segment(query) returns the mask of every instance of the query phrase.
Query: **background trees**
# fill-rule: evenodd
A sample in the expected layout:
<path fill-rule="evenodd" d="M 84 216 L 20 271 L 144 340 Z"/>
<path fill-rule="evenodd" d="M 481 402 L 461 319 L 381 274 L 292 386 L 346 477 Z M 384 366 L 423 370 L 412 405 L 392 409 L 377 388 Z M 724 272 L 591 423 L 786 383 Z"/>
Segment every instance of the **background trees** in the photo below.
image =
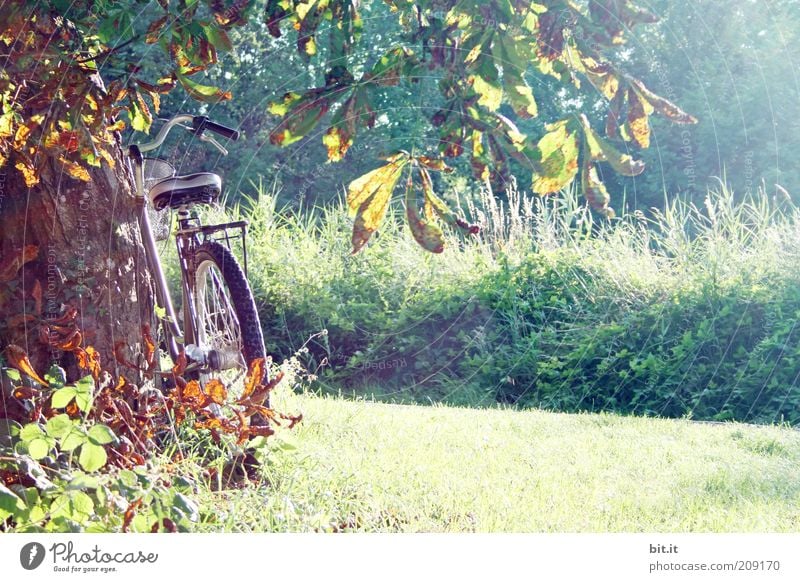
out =
<path fill-rule="evenodd" d="M 800 131 L 800 119 L 791 113 L 800 98 L 796 50 L 800 16 L 797 5 L 787 1 L 741 2 L 733 9 L 722 0 L 702 0 L 685 5 L 658 0 L 647 5 L 661 20 L 632 30 L 619 56 L 625 67 L 649 87 L 676 102 L 700 119 L 698 124 L 675 128 L 669 121 L 654 116 L 651 148 L 637 152 L 648 170 L 630 179 L 599 169 L 613 198 L 620 200 L 623 195 L 630 208 L 662 207 L 666 196 L 680 195 L 701 203 L 707 186 L 723 175 L 738 196 L 754 192 L 763 179 L 771 193 L 779 182 L 796 201 L 800 180 L 793 157 Z M 422 147 L 436 147 L 436 135 L 429 132 L 429 120 L 442 103 L 434 84 L 394 87 L 382 94 L 379 108 L 384 115 L 369 132 L 360 132 L 354 151 L 340 162 L 328 165 L 321 139 L 322 125 L 286 150 L 270 145 L 268 135 L 276 120 L 266 106 L 289 89 L 312 85 L 324 75 L 318 62 L 326 49 L 307 65 L 295 49 L 291 31 L 276 40 L 255 27 L 231 31 L 237 53 L 223 55 L 223 67 L 208 72 L 216 82 L 230 88 L 238 98 L 210 107 L 229 121 L 242 120 L 246 140 L 230 146 L 236 154 L 217 161 L 226 172 L 233 196 L 239 188 L 249 192 L 248 181 L 260 176 L 280 183 L 279 202 L 292 205 L 323 203 L 340 195 L 342 186 L 364 170 L 381 151 L 391 151 L 412 141 Z M 515 120 L 520 131 L 534 135 L 543 130 L 543 121 L 583 111 L 594 127 L 602 127 L 604 120 L 603 98 L 589 93 L 577 101 L 556 79 L 528 75 L 540 109 L 538 118 Z M 362 17 L 371 34 L 352 50 L 363 60 L 384 52 L 401 37 L 402 30 L 385 2 L 363 3 Z M 477 182 L 446 175 L 440 187 L 444 197 L 476 187 Z M 511 161 L 521 187 L 529 188 L 531 168 Z M 167 97 L 165 111 L 180 108 L 186 97 L 178 94 Z M 469 175 L 469 163 L 451 159 L 461 176 Z M 499 111 L 514 116 L 506 104 Z"/>

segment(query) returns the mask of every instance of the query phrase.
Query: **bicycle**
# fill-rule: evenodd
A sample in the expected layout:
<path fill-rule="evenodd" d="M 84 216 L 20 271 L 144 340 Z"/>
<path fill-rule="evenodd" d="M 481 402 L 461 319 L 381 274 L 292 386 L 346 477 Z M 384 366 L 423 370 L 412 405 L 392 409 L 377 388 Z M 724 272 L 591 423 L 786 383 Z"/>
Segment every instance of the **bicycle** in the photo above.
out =
<path fill-rule="evenodd" d="M 167 120 L 153 140 L 143 144 L 132 144 L 127 148 L 135 183 L 135 194 L 142 207 L 139 217 L 148 268 L 154 280 L 156 301 L 165 314 L 162 318 L 163 342 L 173 361 L 177 363 L 182 354 L 188 359 L 184 375 L 204 383 L 230 370 L 238 379 L 256 359 L 265 358 L 264 340 L 252 292 L 247 280 L 247 222 L 243 220 L 204 226 L 193 208 L 199 205 L 211 205 L 217 202 L 222 192 L 222 182 L 219 175 L 209 172 L 200 172 L 178 176 L 172 164 L 160 158 L 147 158 L 142 155 L 161 146 L 172 129 L 177 126 L 187 130 L 199 140 L 214 145 L 224 156 L 229 152 L 207 132 L 212 132 L 231 140 L 239 139 L 238 131 L 212 121 L 208 117 L 179 114 Z M 178 214 L 174 233 L 180 266 L 182 301 L 182 327 L 173 305 L 167 280 L 160 259 L 149 213 L 173 210 Z M 244 268 L 239 265 L 232 251 L 231 240 L 241 238 Z M 158 388 L 163 373 L 155 373 Z"/>

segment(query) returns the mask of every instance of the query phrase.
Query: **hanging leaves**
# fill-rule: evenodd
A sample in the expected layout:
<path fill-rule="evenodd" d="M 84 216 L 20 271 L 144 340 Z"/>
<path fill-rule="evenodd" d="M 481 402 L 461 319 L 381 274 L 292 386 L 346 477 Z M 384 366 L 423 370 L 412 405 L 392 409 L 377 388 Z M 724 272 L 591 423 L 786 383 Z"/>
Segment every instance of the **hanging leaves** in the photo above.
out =
<path fill-rule="evenodd" d="M 413 236 L 417 243 L 423 248 L 431 252 L 440 253 L 444 251 L 444 236 L 443 232 L 439 226 L 433 222 L 433 216 L 426 213 L 427 220 L 420 217 L 419 213 L 417 197 L 412 178 L 411 173 L 409 173 L 406 184 L 405 204 L 408 223 Z M 428 171 L 422 166 L 419 170 L 421 174 Z"/>
<path fill-rule="evenodd" d="M 625 135 L 641 148 L 648 148 L 650 143 L 650 129 L 648 116 L 652 109 L 647 102 L 639 98 L 638 94 L 632 89 L 628 89 L 628 111 L 626 124 L 624 125 Z"/>
<path fill-rule="evenodd" d="M 347 201 L 351 214 L 355 215 L 355 220 L 352 237 L 353 254 L 360 251 L 380 225 L 387 211 L 392 193 L 403 169 L 410 159 L 407 153 L 400 153 L 391 157 L 387 164 L 362 176 L 349 184 L 347 196 Z"/>
<path fill-rule="evenodd" d="M 503 69 L 503 84 L 510 104 L 517 115 L 523 118 L 530 118 L 538 116 L 538 108 L 531 88 L 524 76 L 530 60 L 530 56 L 525 45 L 506 33 L 498 36 L 495 45 L 495 58 L 500 62 Z"/>
<path fill-rule="evenodd" d="M 399 152 L 388 157 L 387 164 L 353 181 L 348 188 L 348 205 L 355 218 L 352 240 L 354 254 L 360 251 L 374 232 L 378 229 L 386 214 L 392 193 L 404 169 L 409 168 L 405 195 L 406 215 L 413 237 L 426 250 L 438 253 L 444 250 L 444 236 L 436 221 L 441 220 L 450 226 L 467 234 L 474 234 L 479 230 L 456 216 L 443 201 L 435 195 L 429 171 L 450 171 L 443 161 L 425 156 L 413 157 L 406 152 Z M 424 219 L 419 212 L 419 190 L 423 195 Z M 417 185 L 413 180 L 415 174 L 420 181 Z"/>
<path fill-rule="evenodd" d="M 596 134 L 590 126 L 589 121 L 585 115 L 580 116 L 586 142 L 592 161 L 599 161 L 608 162 L 617 173 L 627 176 L 635 176 L 641 174 L 645 168 L 645 164 L 639 160 L 635 160 L 628 154 L 624 154 L 620 152 L 615 148 L 605 139 Z"/>
<path fill-rule="evenodd" d="M 578 171 L 578 145 L 576 132 L 569 121 L 564 120 L 547 126 L 547 132 L 538 142 L 535 152 L 535 159 L 536 163 L 532 187 L 535 193 L 548 194 L 556 192 L 564 188 L 571 183 Z"/>

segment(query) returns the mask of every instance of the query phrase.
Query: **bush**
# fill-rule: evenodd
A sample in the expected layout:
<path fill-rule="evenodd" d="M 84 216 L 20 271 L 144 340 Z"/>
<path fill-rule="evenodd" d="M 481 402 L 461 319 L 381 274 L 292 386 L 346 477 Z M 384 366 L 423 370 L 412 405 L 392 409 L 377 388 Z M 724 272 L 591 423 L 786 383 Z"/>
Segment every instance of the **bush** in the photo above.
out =
<path fill-rule="evenodd" d="M 488 197 L 467 212 L 484 227 L 475 240 L 451 239 L 443 255 L 430 255 L 417 248 L 398 221 L 390 222 L 362 255 L 349 255 L 349 221 L 341 204 L 306 216 L 276 212 L 267 193 L 232 211 L 252 220 L 251 271 L 269 350 L 278 358 L 288 357 L 305 344 L 313 367 L 319 368 L 321 390 L 371 395 L 384 400 L 486 405 L 497 402 L 567 411 L 591 410 L 703 419 L 798 423 L 800 419 L 800 350 L 796 323 L 800 307 L 800 250 L 796 208 L 771 205 L 764 195 L 737 204 L 725 188 L 710 194 L 703 209 L 678 201 L 648 219 L 639 213 L 599 225 L 570 192 L 560 198 L 528 200 L 511 191 L 505 209 Z"/>

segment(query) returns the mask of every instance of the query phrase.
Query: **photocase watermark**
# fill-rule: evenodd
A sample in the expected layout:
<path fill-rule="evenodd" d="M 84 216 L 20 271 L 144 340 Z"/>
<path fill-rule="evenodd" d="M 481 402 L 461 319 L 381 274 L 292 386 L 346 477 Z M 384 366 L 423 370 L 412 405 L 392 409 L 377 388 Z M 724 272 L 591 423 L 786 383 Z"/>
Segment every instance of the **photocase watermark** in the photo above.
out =
<path fill-rule="evenodd" d="M 386 360 L 382 361 L 365 362 L 361 364 L 362 371 L 371 370 L 385 370 L 403 368 L 407 366 L 406 358 L 400 358 L 387 361 Z"/>
<path fill-rule="evenodd" d="M 4 211 L 3 210 L 3 205 L 6 193 L 6 184 L 7 178 L 6 167 L 3 167 L 0 171 L 0 212 Z"/>
<path fill-rule="evenodd" d="M 745 195 L 749 196 L 753 194 L 754 174 L 754 162 L 753 164 L 754 154 L 753 150 L 749 150 L 745 152 L 744 161 L 744 187 Z"/>
<path fill-rule="evenodd" d="M 20 551 L 20 565 L 26 570 L 34 570 L 40 566 L 44 560 L 46 554 L 44 546 L 37 542 L 31 542 L 24 545 Z"/>
<path fill-rule="evenodd" d="M 691 131 L 687 129 L 683 129 L 680 135 L 681 141 L 680 148 L 680 158 L 682 162 L 682 173 L 686 178 L 685 189 L 691 194 L 695 193 L 697 180 L 697 172 L 696 163 Z M 656 59 L 652 63 L 653 70 L 658 78 L 661 92 L 663 96 L 672 102 L 676 101 L 677 94 L 668 76 L 667 71 L 661 62 Z"/>
<path fill-rule="evenodd" d="M 53 572 L 72 573 L 108 573 L 117 572 L 120 565 L 138 565 L 155 564 L 158 560 L 160 554 L 151 552 L 146 553 L 140 550 L 134 551 L 106 551 L 96 544 L 87 551 L 77 549 L 72 541 L 64 543 L 60 542 L 54 543 L 47 550 L 41 543 L 31 542 L 24 545 L 20 551 L 20 565 L 26 570 L 34 570 L 42 566 L 48 556 Z"/>

